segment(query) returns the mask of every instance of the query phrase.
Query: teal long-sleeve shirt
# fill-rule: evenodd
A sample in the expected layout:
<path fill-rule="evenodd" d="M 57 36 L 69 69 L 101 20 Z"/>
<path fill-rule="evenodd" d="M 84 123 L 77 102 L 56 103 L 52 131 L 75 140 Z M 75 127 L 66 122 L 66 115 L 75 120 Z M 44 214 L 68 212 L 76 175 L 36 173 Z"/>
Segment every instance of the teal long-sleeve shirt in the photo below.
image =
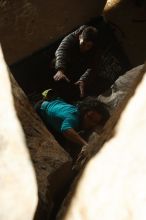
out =
<path fill-rule="evenodd" d="M 60 133 L 62 133 L 72 128 L 76 130 L 78 130 L 79 124 L 79 112 L 77 107 L 73 105 L 67 103 L 60 99 L 55 99 L 57 100 L 47 101 L 43 101 L 39 108 L 39 113 L 42 118 L 47 125 L 50 126 L 56 131 Z"/>

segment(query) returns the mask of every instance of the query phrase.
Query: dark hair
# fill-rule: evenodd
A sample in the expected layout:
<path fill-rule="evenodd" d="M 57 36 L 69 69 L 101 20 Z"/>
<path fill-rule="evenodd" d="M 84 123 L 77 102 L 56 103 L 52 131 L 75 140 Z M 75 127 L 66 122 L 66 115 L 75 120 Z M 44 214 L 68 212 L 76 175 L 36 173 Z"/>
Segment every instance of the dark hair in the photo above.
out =
<path fill-rule="evenodd" d="M 89 26 L 84 29 L 83 30 L 81 34 L 84 40 L 86 41 L 90 41 L 94 43 L 98 42 L 97 41 L 98 31 L 95 27 Z"/>
<path fill-rule="evenodd" d="M 85 114 L 89 111 L 97 111 L 102 117 L 101 122 L 100 120 L 100 124 L 103 124 L 103 126 L 108 119 L 109 119 L 110 115 L 106 105 L 103 103 L 97 100 L 97 98 L 93 97 L 89 97 L 91 96 L 87 97 L 83 100 L 77 103 L 77 106 L 79 110 L 80 114 L 80 119 L 83 120 Z"/>

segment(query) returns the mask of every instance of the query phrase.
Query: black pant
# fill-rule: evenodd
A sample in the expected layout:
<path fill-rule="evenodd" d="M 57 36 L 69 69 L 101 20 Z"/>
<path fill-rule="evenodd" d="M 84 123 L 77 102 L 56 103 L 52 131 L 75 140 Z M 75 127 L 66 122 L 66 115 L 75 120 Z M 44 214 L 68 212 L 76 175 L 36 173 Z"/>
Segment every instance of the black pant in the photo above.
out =
<path fill-rule="evenodd" d="M 59 80 L 61 81 L 54 81 L 53 86 L 52 86 L 55 91 L 56 91 L 57 95 L 63 99 L 68 102 L 73 102 L 79 100 L 80 100 L 80 94 L 79 87 L 75 85 L 73 84 L 75 83 L 71 83 L 64 80 Z"/>
<path fill-rule="evenodd" d="M 88 82 L 87 83 L 87 84 L 85 88 L 85 92 L 86 94 L 84 95 L 89 96 L 97 96 L 103 93 L 107 90 L 109 89 L 112 84 L 112 82 L 110 82 L 110 80 L 102 78 L 103 77 L 96 77 L 95 79 Z"/>

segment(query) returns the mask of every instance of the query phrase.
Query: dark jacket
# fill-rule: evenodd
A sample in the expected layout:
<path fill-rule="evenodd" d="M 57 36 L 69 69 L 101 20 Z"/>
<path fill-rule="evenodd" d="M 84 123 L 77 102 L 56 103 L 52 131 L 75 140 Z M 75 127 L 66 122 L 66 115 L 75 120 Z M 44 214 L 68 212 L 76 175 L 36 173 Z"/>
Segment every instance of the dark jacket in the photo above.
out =
<path fill-rule="evenodd" d="M 55 66 L 56 70 L 64 70 L 65 75 L 70 79 L 73 83 L 79 80 L 85 81 L 86 90 L 86 94 L 91 95 L 97 94 L 96 95 L 100 94 L 109 88 L 118 77 L 122 74 L 122 70 L 119 59 L 116 55 L 113 54 L 112 42 L 105 47 L 107 48 L 102 48 L 102 41 L 101 37 L 97 39 L 97 43 L 92 50 L 85 53 L 80 53 L 79 42 L 79 36 L 82 32 L 86 26 L 84 25 L 79 28 L 65 37 L 60 44 L 55 54 L 56 58 Z"/>
<path fill-rule="evenodd" d="M 85 53 L 81 53 L 80 51 L 79 44 L 79 36 L 82 32 L 86 26 L 87 25 L 84 25 L 80 27 L 80 28 L 66 36 L 62 41 L 56 51 L 55 56 L 56 57 L 55 66 L 56 71 L 59 70 L 64 70 L 65 75 L 73 82 L 74 82 L 80 79 L 83 80 L 87 80 L 88 77 L 91 72 L 92 66 L 93 57 L 95 53 L 94 54 L 94 49 L 91 50 Z"/>

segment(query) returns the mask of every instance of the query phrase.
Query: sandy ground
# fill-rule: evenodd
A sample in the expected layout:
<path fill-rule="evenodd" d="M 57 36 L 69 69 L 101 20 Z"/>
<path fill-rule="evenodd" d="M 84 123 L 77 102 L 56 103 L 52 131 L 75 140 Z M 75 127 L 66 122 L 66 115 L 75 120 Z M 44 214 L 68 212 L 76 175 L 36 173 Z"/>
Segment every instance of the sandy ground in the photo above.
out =
<path fill-rule="evenodd" d="M 122 43 L 124 49 L 128 56 L 131 63 L 134 67 L 141 64 L 145 62 L 146 58 L 146 0 L 143 0 L 143 2 L 141 6 L 136 6 L 136 5 L 134 0 L 108 0 L 104 10 L 104 14 L 105 18 L 117 26 L 116 30 L 116 34 Z"/>

